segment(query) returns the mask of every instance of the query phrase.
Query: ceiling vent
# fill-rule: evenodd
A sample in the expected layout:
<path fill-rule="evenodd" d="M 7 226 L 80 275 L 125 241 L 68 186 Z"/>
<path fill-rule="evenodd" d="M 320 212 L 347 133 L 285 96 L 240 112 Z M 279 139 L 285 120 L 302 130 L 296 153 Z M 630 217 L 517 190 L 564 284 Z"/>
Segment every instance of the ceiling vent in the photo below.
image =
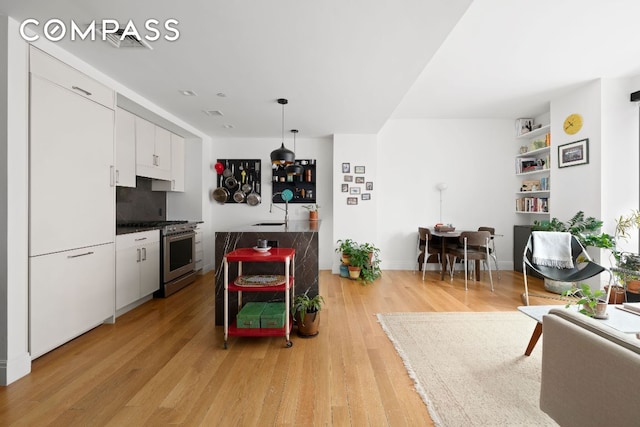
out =
<path fill-rule="evenodd" d="M 152 47 L 145 41 L 133 35 L 129 34 L 123 36 L 125 29 L 120 29 L 115 32 L 111 32 L 104 34 L 98 28 L 98 32 L 105 36 L 107 41 L 112 45 L 117 48 L 144 48 L 152 50 Z"/>
<path fill-rule="evenodd" d="M 223 116 L 223 113 L 219 110 L 203 110 L 204 113 L 209 116 Z"/>

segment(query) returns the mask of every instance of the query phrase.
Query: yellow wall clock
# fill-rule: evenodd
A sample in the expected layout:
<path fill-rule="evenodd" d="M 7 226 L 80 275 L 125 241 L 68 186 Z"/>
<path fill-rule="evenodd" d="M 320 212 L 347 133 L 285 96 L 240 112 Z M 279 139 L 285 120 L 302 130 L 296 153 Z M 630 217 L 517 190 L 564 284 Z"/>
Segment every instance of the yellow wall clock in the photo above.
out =
<path fill-rule="evenodd" d="M 566 117 L 563 126 L 564 132 L 570 135 L 576 134 L 581 128 L 583 124 L 583 120 L 581 114 L 573 113 Z"/>

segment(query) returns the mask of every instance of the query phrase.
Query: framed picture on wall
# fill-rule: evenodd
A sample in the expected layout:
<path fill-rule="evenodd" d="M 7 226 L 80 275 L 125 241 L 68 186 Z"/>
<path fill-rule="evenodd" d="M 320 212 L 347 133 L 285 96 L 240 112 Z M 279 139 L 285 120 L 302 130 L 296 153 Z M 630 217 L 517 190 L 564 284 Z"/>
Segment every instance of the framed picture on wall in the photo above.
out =
<path fill-rule="evenodd" d="M 349 192 L 351 193 L 349 194 L 360 194 L 361 192 L 361 191 L 360 187 L 351 187 Z"/>
<path fill-rule="evenodd" d="M 347 205 L 357 205 L 358 203 L 358 198 L 356 197 L 347 197 Z"/>
<path fill-rule="evenodd" d="M 364 174 L 365 172 L 365 166 L 355 166 L 354 168 L 354 172 L 357 174 Z"/>
<path fill-rule="evenodd" d="M 361 199 L 364 200 L 370 200 L 371 198 L 371 194 L 369 193 L 364 193 L 361 195 Z"/>
<path fill-rule="evenodd" d="M 589 138 L 558 146 L 558 167 L 560 168 L 588 164 L 588 139 Z"/>
<path fill-rule="evenodd" d="M 351 175 L 344 175 L 344 182 L 353 182 L 353 176 Z"/>
<path fill-rule="evenodd" d="M 373 191 L 373 182 L 366 182 L 365 187 L 366 190 L 369 191 Z"/>
<path fill-rule="evenodd" d="M 355 183 L 358 184 L 364 184 L 365 182 L 365 177 L 355 177 Z"/>
<path fill-rule="evenodd" d="M 342 173 L 350 173 L 350 163 L 342 163 Z"/>
<path fill-rule="evenodd" d="M 348 189 L 348 184 L 341 184 L 341 192 L 346 192 L 350 191 Z"/>

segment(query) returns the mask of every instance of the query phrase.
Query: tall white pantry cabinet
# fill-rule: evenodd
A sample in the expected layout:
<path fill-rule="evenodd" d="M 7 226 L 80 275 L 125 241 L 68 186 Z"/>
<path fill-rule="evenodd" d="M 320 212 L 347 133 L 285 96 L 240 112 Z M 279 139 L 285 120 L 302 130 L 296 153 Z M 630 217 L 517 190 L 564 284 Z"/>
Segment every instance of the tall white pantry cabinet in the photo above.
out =
<path fill-rule="evenodd" d="M 31 46 L 30 59 L 30 215 L 29 219 L 30 319 L 30 354 L 35 358 L 45 353 L 113 317 L 115 304 L 115 252 L 114 248 L 115 226 L 114 117 L 115 92 L 85 75 L 37 49 Z"/>

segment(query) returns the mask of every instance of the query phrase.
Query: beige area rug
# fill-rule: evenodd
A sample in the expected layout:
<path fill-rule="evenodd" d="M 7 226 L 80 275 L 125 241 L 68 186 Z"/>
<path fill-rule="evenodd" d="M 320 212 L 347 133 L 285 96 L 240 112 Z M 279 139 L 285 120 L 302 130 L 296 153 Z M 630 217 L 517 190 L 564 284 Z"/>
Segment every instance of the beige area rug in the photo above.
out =
<path fill-rule="evenodd" d="M 493 312 L 489 313 L 400 313 L 378 314 L 378 320 L 401 356 L 417 391 L 425 402 L 436 426 L 456 427 L 461 426 L 552 426 L 557 424 L 538 408 L 542 346 L 541 338 L 531 356 L 523 356 L 536 322 L 520 312 Z"/>

